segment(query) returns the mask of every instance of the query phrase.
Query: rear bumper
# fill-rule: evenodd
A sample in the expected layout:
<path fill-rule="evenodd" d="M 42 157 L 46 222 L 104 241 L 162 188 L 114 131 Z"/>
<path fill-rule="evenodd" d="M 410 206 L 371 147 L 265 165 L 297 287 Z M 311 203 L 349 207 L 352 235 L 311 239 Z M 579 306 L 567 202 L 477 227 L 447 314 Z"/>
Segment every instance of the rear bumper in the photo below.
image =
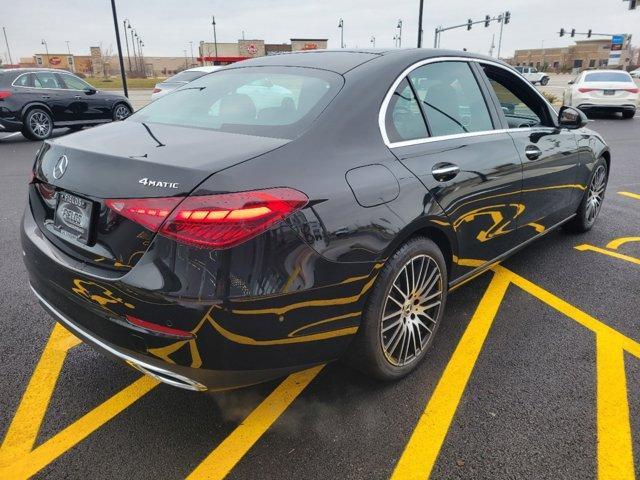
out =
<path fill-rule="evenodd" d="M 622 104 L 618 105 L 614 104 L 599 104 L 587 103 L 583 103 L 578 105 L 578 109 L 586 111 L 608 111 L 613 112 L 636 111 L 636 105 Z"/>

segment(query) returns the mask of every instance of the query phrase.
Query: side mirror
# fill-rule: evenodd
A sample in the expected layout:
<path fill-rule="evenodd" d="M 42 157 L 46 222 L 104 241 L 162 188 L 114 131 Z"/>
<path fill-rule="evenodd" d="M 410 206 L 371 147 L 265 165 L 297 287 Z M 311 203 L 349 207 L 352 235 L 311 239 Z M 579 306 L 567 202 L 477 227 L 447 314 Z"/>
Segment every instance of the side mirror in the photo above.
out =
<path fill-rule="evenodd" d="M 585 114 L 581 111 L 575 108 L 567 106 L 563 106 L 560 110 L 558 117 L 559 126 L 563 128 L 574 129 L 582 128 L 587 124 L 588 120 Z"/>
<path fill-rule="evenodd" d="M 92 95 L 96 93 L 97 91 L 96 89 L 91 87 L 88 87 L 84 89 L 85 94 L 88 95 Z"/>

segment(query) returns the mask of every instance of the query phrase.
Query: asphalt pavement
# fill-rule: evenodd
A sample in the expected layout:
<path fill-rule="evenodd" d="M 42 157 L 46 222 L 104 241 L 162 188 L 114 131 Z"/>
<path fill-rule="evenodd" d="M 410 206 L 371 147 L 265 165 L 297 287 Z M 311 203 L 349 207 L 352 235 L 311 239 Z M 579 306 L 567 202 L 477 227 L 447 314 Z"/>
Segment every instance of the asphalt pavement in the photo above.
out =
<path fill-rule="evenodd" d="M 633 119 L 598 118 L 591 124 L 611 145 L 612 168 L 604 206 L 593 230 L 580 236 L 555 231 L 451 294 L 442 326 L 425 360 L 413 374 L 396 383 L 377 383 L 338 363 L 247 389 L 215 393 L 192 393 L 159 384 L 77 342 L 42 310 L 29 289 L 18 237 L 20 218 L 26 203 L 27 180 L 38 143 L 26 141 L 20 134 L 0 136 L 0 353 L 3 362 L 0 389 L 0 478 L 180 479 L 221 478 L 335 479 L 419 478 L 450 479 L 522 478 L 533 479 L 640 478 L 640 220 L 640 114 Z"/>

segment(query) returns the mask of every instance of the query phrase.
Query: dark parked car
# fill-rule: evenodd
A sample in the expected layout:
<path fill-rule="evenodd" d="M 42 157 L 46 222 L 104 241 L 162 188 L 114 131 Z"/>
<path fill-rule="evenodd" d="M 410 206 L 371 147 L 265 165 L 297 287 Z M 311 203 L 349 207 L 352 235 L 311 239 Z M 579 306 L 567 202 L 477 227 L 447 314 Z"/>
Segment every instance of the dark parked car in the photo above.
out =
<path fill-rule="evenodd" d="M 78 130 L 85 126 L 100 124 L 123 119 L 129 116 L 133 110 L 126 97 L 114 93 L 98 91 L 82 79 L 66 71 L 47 69 L 9 69 L 0 71 L 0 132 L 20 132 L 30 140 L 42 140 L 50 137 L 54 128 L 67 127 L 73 130 Z"/>
<path fill-rule="evenodd" d="M 169 384 L 197 390 L 245 386 L 341 357 L 375 377 L 397 379 L 413 369 L 431 345 L 445 308 L 447 293 L 561 224 L 569 231 L 584 232 L 593 226 L 604 198 L 611 156 L 601 136 L 585 128 L 585 115 L 570 107 L 557 113 L 532 85 L 505 63 L 461 52 L 419 49 L 387 51 L 318 51 L 256 58 L 202 77 L 160 99 L 123 121 L 45 143 L 36 157 L 22 229 L 22 246 L 32 288 L 46 310 L 86 342 Z M 283 87 L 279 105 L 262 102 L 260 90 L 245 87 L 258 83 Z"/>

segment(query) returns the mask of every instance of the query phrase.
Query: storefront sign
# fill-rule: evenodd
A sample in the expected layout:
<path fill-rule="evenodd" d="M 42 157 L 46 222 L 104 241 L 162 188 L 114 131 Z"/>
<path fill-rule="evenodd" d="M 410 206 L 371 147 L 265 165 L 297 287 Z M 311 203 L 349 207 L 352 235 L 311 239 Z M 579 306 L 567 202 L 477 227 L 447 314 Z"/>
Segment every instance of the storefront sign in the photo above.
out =
<path fill-rule="evenodd" d="M 61 58 L 57 56 L 53 56 L 55 57 L 51 57 L 48 59 L 48 63 L 51 65 L 57 65 L 61 64 Z"/>
<path fill-rule="evenodd" d="M 610 52 L 608 63 L 608 66 L 615 66 L 620 64 L 621 60 L 621 53 L 625 39 L 625 35 L 616 35 L 612 36 Z"/>

